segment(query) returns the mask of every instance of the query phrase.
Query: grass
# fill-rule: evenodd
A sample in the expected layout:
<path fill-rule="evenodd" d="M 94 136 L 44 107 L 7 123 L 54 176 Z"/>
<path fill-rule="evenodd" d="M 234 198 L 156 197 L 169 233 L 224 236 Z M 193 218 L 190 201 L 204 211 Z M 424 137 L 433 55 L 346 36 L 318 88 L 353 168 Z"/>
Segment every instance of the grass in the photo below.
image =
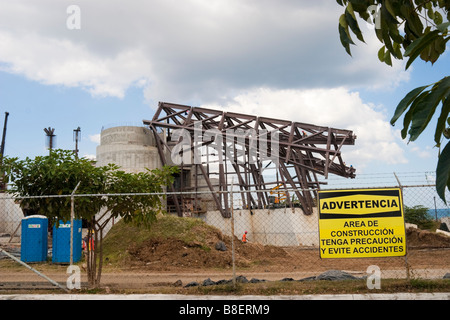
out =
<path fill-rule="evenodd" d="M 382 282 L 381 289 L 369 290 L 365 280 L 321 281 L 309 281 L 305 282 L 293 281 L 288 282 L 284 281 L 273 281 L 253 284 L 249 283 L 245 284 L 239 283 L 234 287 L 230 284 L 224 285 L 208 286 L 204 286 L 176 289 L 167 288 L 165 292 L 170 293 L 198 295 L 259 295 L 263 296 L 282 295 L 304 295 L 327 294 L 363 294 L 386 293 L 413 292 L 450 292 L 450 281 L 442 279 L 440 280 L 414 280 L 386 279 Z"/>
<path fill-rule="evenodd" d="M 408 293 L 427 293 L 450 292 L 450 280 L 441 279 L 439 280 L 416 280 L 394 279 L 386 279 L 382 281 L 381 289 L 368 289 L 365 280 L 323 281 L 314 281 L 304 282 L 294 281 L 290 282 L 274 281 L 259 283 L 238 283 L 234 286 L 230 284 L 207 286 L 201 286 L 185 288 L 184 287 L 162 286 L 149 287 L 144 289 L 124 289 L 106 288 L 81 290 L 80 294 L 168 294 L 191 295 L 251 295 L 266 296 L 299 295 L 310 295 L 357 294 L 379 294 Z"/>
<path fill-rule="evenodd" d="M 208 231 L 217 232 L 216 229 L 208 225 L 201 220 L 192 218 L 186 219 L 181 219 L 172 215 L 161 215 L 149 230 L 132 224 L 127 224 L 120 220 L 110 231 L 104 241 L 103 255 L 108 261 L 108 266 L 120 266 L 127 256 L 127 249 L 132 245 L 138 245 L 150 239 L 163 239 L 172 238 L 180 240 L 186 243 L 196 243 L 202 249 L 206 251 L 212 250 L 206 243 Z"/>
<path fill-rule="evenodd" d="M 439 292 L 450 293 L 450 279 L 444 279 L 429 280 L 425 279 L 384 279 L 381 283 L 381 289 L 368 290 L 366 280 L 318 281 L 272 281 L 257 283 L 238 283 L 234 286 L 230 284 L 190 287 L 186 288 L 182 287 L 176 287 L 171 284 L 160 284 L 150 287 L 135 289 L 103 288 L 92 288 L 73 291 L 72 294 L 167 294 L 190 295 L 247 295 L 270 296 L 295 295 L 311 295 L 362 294 L 382 294 L 405 293 L 437 293 Z M 59 293 L 63 294 L 60 289 L 56 289 L 50 290 L 14 290 L 7 292 L 0 289 L 0 294 L 52 294 Z"/>

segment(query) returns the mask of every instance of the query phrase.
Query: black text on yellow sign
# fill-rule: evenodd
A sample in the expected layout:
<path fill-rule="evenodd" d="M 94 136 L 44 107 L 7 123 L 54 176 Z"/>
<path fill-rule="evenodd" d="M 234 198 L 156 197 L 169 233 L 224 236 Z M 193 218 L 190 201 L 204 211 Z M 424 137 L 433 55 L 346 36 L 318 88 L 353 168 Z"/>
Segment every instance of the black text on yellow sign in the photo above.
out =
<path fill-rule="evenodd" d="M 400 189 L 394 188 L 384 189 L 336 190 L 319 192 L 319 214 L 320 258 L 359 258 L 404 256 L 406 252 L 406 241 L 402 198 Z"/>

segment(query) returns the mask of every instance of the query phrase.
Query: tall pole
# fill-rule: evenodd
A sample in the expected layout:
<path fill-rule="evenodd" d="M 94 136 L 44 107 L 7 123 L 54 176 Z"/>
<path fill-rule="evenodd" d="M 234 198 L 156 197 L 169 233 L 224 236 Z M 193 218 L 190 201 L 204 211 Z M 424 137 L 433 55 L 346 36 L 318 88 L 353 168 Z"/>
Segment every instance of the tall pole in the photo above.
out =
<path fill-rule="evenodd" d="M 78 147 L 78 143 L 79 137 L 81 130 L 79 126 L 78 128 L 74 130 L 75 149 L 74 151 L 75 153 L 76 158 L 78 158 L 78 151 L 79 153 Z"/>
<path fill-rule="evenodd" d="M 408 261 L 408 243 L 407 239 L 405 239 L 406 243 L 406 253 L 404 258 L 405 262 L 406 273 L 406 277 L 409 282 L 410 278 L 410 269 Z M 403 187 L 398 177 L 394 171 L 394 175 L 398 183 L 401 192 L 401 196 L 403 200 Z M 406 230 L 406 227 L 405 228 Z"/>
<path fill-rule="evenodd" d="M 46 133 L 47 137 L 49 137 L 49 147 L 50 153 L 53 148 L 53 139 L 55 136 L 54 132 L 55 130 L 56 129 L 50 127 L 48 128 L 44 128 L 44 132 Z"/>
<path fill-rule="evenodd" d="M 73 226 L 74 220 L 74 195 L 79 186 L 81 182 L 80 180 L 76 186 L 71 195 L 71 209 L 70 228 L 71 228 L 70 233 L 70 265 L 73 265 L 73 236 L 74 230 Z"/>
<path fill-rule="evenodd" d="M 5 117 L 3 131 L 1 146 L 0 151 L 1 157 L 3 157 L 4 153 L 5 144 L 5 140 L 7 127 L 7 121 L 9 114 L 8 112 L 5 112 Z"/>
<path fill-rule="evenodd" d="M 436 202 L 436 198 L 434 195 L 434 199 L 435 213 L 435 221 L 437 222 L 438 221 L 437 208 Z"/>
<path fill-rule="evenodd" d="M 3 163 L 3 159 L 5 146 L 6 130 L 7 126 L 7 121 L 9 114 L 8 112 L 5 112 L 5 118 L 4 123 L 2 140 L 0 148 L 0 164 L 2 164 Z M 6 190 L 6 183 L 4 183 L 5 178 L 4 176 L 4 172 L 1 172 L 1 178 L 0 187 L 0 191 L 2 191 Z"/>
<path fill-rule="evenodd" d="M 236 280 L 235 261 L 235 256 L 234 237 L 235 232 L 234 225 L 234 218 L 233 199 L 233 191 L 234 177 L 232 177 L 231 188 L 230 192 L 231 218 L 231 234 L 232 254 L 232 269 L 233 275 L 232 280 L 233 288 L 236 288 Z"/>

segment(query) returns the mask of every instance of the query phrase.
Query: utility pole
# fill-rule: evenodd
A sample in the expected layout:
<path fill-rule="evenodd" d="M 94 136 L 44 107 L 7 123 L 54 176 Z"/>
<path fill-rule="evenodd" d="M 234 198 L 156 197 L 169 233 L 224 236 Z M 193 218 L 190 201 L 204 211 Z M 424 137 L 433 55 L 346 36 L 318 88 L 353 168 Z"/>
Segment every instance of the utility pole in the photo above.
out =
<path fill-rule="evenodd" d="M 7 126 L 7 122 L 9 114 L 8 112 L 5 112 L 5 117 L 3 131 L 2 140 L 0 150 L 1 157 L 3 157 L 4 153 L 5 146 L 5 142 Z"/>
<path fill-rule="evenodd" d="M 78 158 L 78 151 L 79 153 L 78 144 L 79 138 L 81 134 L 81 129 L 79 126 L 78 128 L 73 130 L 74 132 L 75 148 L 74 152 L 76 157 L 77 160 Z"/>
<path fill-rule="evenodd" d="M 3 159 L 5 146 L 5 142 L 7 125 L 7 121 L 9 114 L 8 112 L 5 112 L 5 119 L 4 121 L 3 134 L 0 149 L 0 164 L 2 164 L 3 163 Z M 3 171 L 1 172 L 0 191 L 4 192 L 2 191 L 6 190 L 6 183 L 4 183 L 5 177 L 5 175 Z"/>
<path fill-rule="evenodd" d="M 44 128 L 44 133 L 45 131 L 47 138 L 48 136 L 48 142 L 50 153 L 53 148 L 53 139 L 56 135 L 54 133 L 55 129 L 50 127 L 48 128 Z"/>

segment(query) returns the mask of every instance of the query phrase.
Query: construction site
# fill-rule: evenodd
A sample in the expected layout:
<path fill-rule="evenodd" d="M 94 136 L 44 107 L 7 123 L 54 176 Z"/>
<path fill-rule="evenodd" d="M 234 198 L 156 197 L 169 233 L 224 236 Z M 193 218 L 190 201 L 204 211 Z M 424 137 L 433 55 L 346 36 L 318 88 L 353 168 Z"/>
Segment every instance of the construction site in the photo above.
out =
<path fill-rule="evenodd" d="M 112 127 L 101 131 L 101 142 L 97 149 L 97 165 L 116 164 L 126 171 L 136 172 L 168 165 L 177 165 L 181 169 L 175 178 L 175 183 L 168 188 L 167 211 L 182 217 L 198 217 L 223 230 L 228 230 L 231 213 L 228 191 L 236 192 L 233 205 L 239 225 L 238 234 L 247 230 L 254 235 L 254 240 L 277 245 L 318 245 L 311 235 L 317 232 L 317 213 L 316 204 L 317 192 L 320 188 L 319 176 L 326 178 L 331 174 L 351 179 L 355 177 L 355 168 L 346 165 L 342 155 L 342 146 L 354 145 L 356 137 L 352 131 L 268 118 L 189 106 L 160 102 L 152 120 L 143 120 L 144 127 Z M 288 209 L 295 214 L 282 223 L 273 224 L 272 218 Z M 272 228 L 279 228 L 283 233 L 277 232 Z M 285 234 L 273 238 L 272 234 Z"/>
<path fill-rule="evenodd" d="M 408 241 L 408 258 L 398 257 L 359 259 L 322 259 L 319 253 L 320 244 L 318 197 L 328 178 L 334 176 L 352 180 L 356 178 L 356 168 L 345 163 L 344 149 L 356 144 L 356 134 L 350 130 L 340 129 L 224 111 L 160 102 L 151 120 L 144 119 L 141 126 L 115 126 L 102 129 L 96 155 L 96 166 L 115 164 L 125 171 L 137 173 L 169 166 L 177 166 L 180 170 L 174 177 L 174 183 L 166 188 L 163 206 L 168 215 L 160 216 L 150 230 L 131 226 L 113 218 L 104 230 L 104 271 L 102 283 L 110 288 L 125 288 L 144 289 L 157 285 L 171 286 L 175 283 L 201 283 L 201 279 L 207 277 L 210 283 L 231 275 L 231 269 L 259 279 L 310 279 L 330 270 L 346 270 L 353 277 L 364 276 L 367 265 L 376 265 L 382 268 L 384 278 L 409 278 L 412 271 L 420 278 L 441 278 L 448 274 L 450 238 L 444 231 L 426 231 L 408 223 L 406 237 Z M 0 243 L 5 250 L 20 257 L 21 223 L 26 216 L 15 199 L 3 193 L 0 205 Z M 7 267 L 0 274 L 9 279 L 5 283 L 7 290 L 15 290 L 34 283 L 21 273 Z M 64 266 L 44 268 L 45 272 L 58 282 L 66 278 Z M 404 186 L 405 202 L 427 201 L 432 196 L 426 195 L 422 201 L 408 191 L 415 189 Z M 48 138 L 53 136 L 52 128 L 48 128 Z M 8 262 L 0 261 L 1 265 L 9 266 Z M 48 255 L 55 254 L 50 246 Z M 84 269 L 84 259 L 78 265 Z"/>

